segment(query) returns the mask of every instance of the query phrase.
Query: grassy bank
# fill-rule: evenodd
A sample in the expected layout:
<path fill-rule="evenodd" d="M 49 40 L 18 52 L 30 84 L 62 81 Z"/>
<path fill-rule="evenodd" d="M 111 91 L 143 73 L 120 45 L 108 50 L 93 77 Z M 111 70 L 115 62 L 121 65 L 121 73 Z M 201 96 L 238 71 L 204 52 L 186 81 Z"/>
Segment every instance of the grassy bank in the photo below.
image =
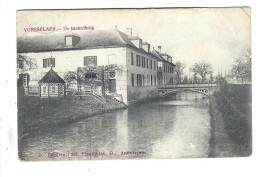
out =
<path fill-rule="evenodd" d="M 42 100 L 37 97 L 33 97 L 20 96 L 18 99 L 18 125 L 19 137 L 20 137 L 53 127 L 54 126 L 65 124 L 72 122 L 74 122 L 87 117 L 107 112 L 112 111 L 126 107 L 125 104 L 119 102 L 109 97 L 107 97 L 101 102 L 95 99 L 91 96 L 85 96 L 80 99 L 77 97 L 68 97 L 59 100 L 55 99 L 46 100 Z"/>
<path fill-rule="evenodd" d="M 210 105 L 211 125 L 212 129 L 210 146 L 211 144 L 210 156 L 213 157 L 243 156 L 247 156 L 251 154 L 252 150 L 252 134 L 251 111 L 251 86 L 247 85 L 231 85 L 225 84 L 221 86 L 220 92 L 215 92 L 213 96 L 211 96 L 210 101 Z"/>

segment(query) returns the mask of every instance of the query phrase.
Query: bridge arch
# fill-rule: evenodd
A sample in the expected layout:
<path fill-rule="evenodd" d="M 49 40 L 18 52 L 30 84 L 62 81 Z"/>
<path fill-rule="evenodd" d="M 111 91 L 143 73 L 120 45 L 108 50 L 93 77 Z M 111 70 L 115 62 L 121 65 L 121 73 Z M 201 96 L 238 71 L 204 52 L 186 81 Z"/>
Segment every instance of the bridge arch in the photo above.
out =
<path fill-rule="evenodd" d="M 213 94 L 213 91 L 217 89 L 218 88 L 217 84 L 184 84 L 180 85 L 169 85 L 159 86 L 158 89 L 160 95 L 164 96 L 175 93 L 179 92 L 186 91 L 194 92 L 202 94 L 205 96 L 209 96 Z"/>

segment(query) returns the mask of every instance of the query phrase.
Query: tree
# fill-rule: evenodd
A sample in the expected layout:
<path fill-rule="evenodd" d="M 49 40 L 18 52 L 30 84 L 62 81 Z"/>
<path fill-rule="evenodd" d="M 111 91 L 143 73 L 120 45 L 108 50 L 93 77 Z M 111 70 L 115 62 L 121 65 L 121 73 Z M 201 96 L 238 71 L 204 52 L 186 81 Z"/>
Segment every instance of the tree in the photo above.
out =
<path fill-rule="evenodd" d="M 101 86 L 102 88 L 102 95 L 105 95 L 106 88 L 108 87 L 109 83 L 109 78 L 111 77 L 115 77 L 115 75 L 120 73 L 122 70 L 122 68 L 117 65 L 103 65 L 101 66 L 92 66 L 82 67 L 78 67 L 76 72 L 69 72 L 65 75 L 64 79 L 69 83 L 72 81 L 77 81 L 77 88 L 79 96 L 81 87 L 83 84 L 87 84 L 91 85 L 94 83 Z"/>
<path fill-rule="evenodd" d="M 200 63 L 195 63 L 193 67 L 191 69 L 194 74 L 196 73 L 196 74 L 200 76 L 202 84 L 203 83 L 205 83 L 207 77 L 211 72 L 212 74 L 212 68 L 210 64 L 205 62 L 198 62 Z"/>
<path fill-rule="evenodd" d="M 212 71 L 210 74 L 210 78 L 209 79 L 210 83 L 213 83 L 214 81 L 214 77 Z"/>
<path fill-rule="evenodd" d="M 194 81 L 192 82 L 197 84 L 198 82 L 198 78 L 197 73 L 194 73 L 192 77 L 193 80 Z"/>
<path fill-rule="evenodd" d="M 32 69 L 36 69 L 37 68 L 37 64 L 35 59 L 31 58 L 30 57 L 19 54 L 18 53 L 17 60 L 17 73 L 27 71 Z"/>
<path fill-rule="evenodd" d="M 237 78 L 238 79 L 236 80 L 241 79 L 242 83 L 244 83 L 244 81 L 251 81 L 251 49 L 244 49 L 241 54 L 237 57 L 234 57 L 234 63 L 231 70 L 232 76 Z"/>
<path fill-rule="evenodd" d="M 187 84 L 189 81 L 188 77 L 189 76 L 185 75 L 183 80 L 183 84 Z"/>
<path fill-rule="evenodd" d="M 186 66 L 182 63 L 178 61 L 179 62 L 176 62 L 174 70 L 175 74 L 175 79 L 176 77 L 177 84 L 181 83 L 183 78 L 184 72 L 183 72 L 185 67 Z"/>

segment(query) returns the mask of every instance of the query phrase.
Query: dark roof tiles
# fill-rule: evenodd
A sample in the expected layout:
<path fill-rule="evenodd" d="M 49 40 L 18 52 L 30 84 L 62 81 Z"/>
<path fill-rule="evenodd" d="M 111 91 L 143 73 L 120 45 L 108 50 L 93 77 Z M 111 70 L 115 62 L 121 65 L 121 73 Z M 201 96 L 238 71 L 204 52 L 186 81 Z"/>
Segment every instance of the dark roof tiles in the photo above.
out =
<path fill-rule="evenodd" d="M 60 33 L 40 35 L 28 37 L 24 37 L 18 38 L 17 43 L 17 52 L 20 53 L 36 52 L 47 51 L 60 50 L 77 49 L 94 48 L 101 47 L 124 46 L 128 45 L 134 47 L 136 46 L 128 39 L 127 35 L 123 33 L 118 30 L 114 29 L 115 30 L 100 30 L 80 32 L 75 35 L 76 36 L 80 37 L 80 39 L 76 45 L 72 47 L 66 47 L 65 44 L 65 36 L 74 35 L 73 33 Z"/>
<path fill-rule="evenodd" d="M 48 72 L 38 83 L 65 83 L 65 81 L 51 68 Z"/>

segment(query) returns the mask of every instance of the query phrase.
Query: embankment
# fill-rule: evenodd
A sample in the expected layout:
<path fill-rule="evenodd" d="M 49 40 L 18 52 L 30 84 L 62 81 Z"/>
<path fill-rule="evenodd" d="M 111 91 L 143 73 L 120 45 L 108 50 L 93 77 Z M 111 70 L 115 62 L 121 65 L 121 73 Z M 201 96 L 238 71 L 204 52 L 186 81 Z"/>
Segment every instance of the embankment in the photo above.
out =
<path fill-rule="evenodd" d="M 215 92 L 213 96 L 210 97 L 210 103 L 211 127 L 210 152 L 209 157 L 226 157 L 243 156 L 247 156 L 251 155 L 252 151 L 252 142 L 251 105 L 251 86 L 247 85 L 230 85 L 226 84 L 221 86 L 220 92 Z"/>
<path fill-rule="evenodd" d="M 50 99 L 42 100 L 37 97 L 27 97 L 23 96 L 18 98 L 18 129 L 19 137 L 21 137 L 51 128 L 51 127 L 66 124 L 73 122 L 95 115 L 120 109 L 126 108 L 126 105 L 113 99 L 110 97 L 106 97 L 101 101 L 96 99 L 91 96 L 85 96 L 80 98 L 76 97 L 67 97 L 61 100 L 54 99 Z"/>

